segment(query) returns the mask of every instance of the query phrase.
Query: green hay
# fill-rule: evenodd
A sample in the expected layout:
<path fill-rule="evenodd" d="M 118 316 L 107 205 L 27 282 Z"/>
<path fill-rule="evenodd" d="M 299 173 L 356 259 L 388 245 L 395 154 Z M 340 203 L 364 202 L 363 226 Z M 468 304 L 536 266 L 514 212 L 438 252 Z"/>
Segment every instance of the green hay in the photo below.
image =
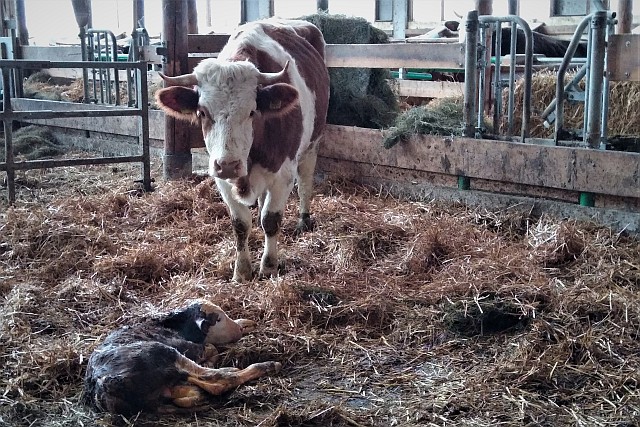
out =
<path fill-rule="evenodd" d="M 421 134 L 452 136 L 461 136 L 463 129 L 463 109 L 464 103 L 462 97 L 450 97 L 433 101 L 426 105 L 411 108 L 397 117 L 395 124 L 384 137 L 383 144 L 385 148 L 391 148 L 399 142 L 408 140 L 412 135 Z"/>
<path fill-rule="evenodd" d="M 386 69 L 348 68 L 331 68 L 329 72 L 330 76 L 330 97 L 327 121 L 331 124 L 379 129 L 390 126 L 399 112 L 397 98 L 392 87 L 387 81 L 392 78 L 390 71 Z M 321 12 L 317 14 L 301 17 L 317 26 L 322 33 L 327 44 L 374 44 L 389 43 L 389 38 L 385 32 L 374 27 L 363 18 L 329 14 Z"/>

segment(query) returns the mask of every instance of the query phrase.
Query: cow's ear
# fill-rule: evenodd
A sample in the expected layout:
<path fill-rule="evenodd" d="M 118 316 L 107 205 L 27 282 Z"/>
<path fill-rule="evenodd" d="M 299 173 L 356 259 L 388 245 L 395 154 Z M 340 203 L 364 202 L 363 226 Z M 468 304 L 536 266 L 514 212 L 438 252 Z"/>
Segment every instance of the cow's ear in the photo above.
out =
<path fill-rule="evenodd" d="M 198 118 L 196 114 L 198 107 L 198 103 L 199 97 L 197 91 L 185 87 L 175 86 L 158 90 L 155 95 L 156 102 L 165 113 L 180 120 L 194 121 Z"/>
<path fill-rule="evenodd" d="M 263 115 L 271 115 L 275 114 L 280 115 L 284 115 L 297 106 L 298 100 L 298 91 L 291 85 L 284 83 L 278 83 L 257 89 L 257 107 Z"/>

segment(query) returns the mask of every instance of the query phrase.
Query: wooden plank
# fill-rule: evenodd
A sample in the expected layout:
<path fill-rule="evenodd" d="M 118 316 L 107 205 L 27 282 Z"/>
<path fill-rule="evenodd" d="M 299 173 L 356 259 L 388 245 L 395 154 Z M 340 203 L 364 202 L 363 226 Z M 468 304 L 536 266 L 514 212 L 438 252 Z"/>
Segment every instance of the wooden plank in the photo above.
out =
<path fill-rule="evenodd" d="M 229 34 L 188 34 L 188 53 L 215 53 L 220 52 L 227 42 L 230 36 Z"/>
<path fill-rule="evenodd" d="M 640 34 L 620 34 L 616 35 L 611 35 L 608 44 L 609 48 L 607 56 L 607 67 L 610 79 L 614 81 L 640 81 Z"/>
<path fill-rule="evenodd" d="M 319 153 L 325 157 L 344 159 L 366 163 L 410 169 L 522 184 L 627 197 L 640 197 L 640 154 L 632 153 L 527 144 L 490 140 L 422 135 L 412 137 L 410 141 L 398 144 L 389 150 L 382 147 L 382 131 L 352 127 L 329 125 Z"/>
<path fill-rule="evenodd" d="M 410 43 L 394 43 L 392 44 L 360 44 L 354 45 L 328 44 L 326 48 L 326 63 L 328 67 L 371 68 L 396 68 L 409 67 L 413 68 L 464 69 L 464 43 L 430 43 L 426 44 Z"/>
<path fill-rule="evenodd" d="M 428 81 L 406 80 L 399 79 L 393 82 L 398 85 L 398 95 L 400 96 L 424 98 L 438 98 L 459 96 L 463 96 L 464 92 L 464 83 L 441 81 Z"/>

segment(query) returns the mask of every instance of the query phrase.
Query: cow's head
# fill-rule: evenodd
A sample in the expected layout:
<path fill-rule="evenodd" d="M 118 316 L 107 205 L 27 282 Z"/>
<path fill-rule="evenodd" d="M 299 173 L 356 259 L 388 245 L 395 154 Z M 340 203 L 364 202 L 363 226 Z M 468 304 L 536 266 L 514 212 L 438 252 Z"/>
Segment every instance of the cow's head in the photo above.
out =
<path fill-rule="evenodd" d="M 159 90 L 156 94 L 156 99 L 161 108 L 168 114 L 176 118 L 201 123 L 205 143 L 210 157 L 209 172 L 214 177 L 225 179 L 240 178 L 248 174 L 248 157 L 254 138 L 254 126 L 260 126 L 263 121 L 271 115 L 285 114 L 297 105 L 298 92 L 292 85 L 281 82 L 286 79 L 288 62 L 279 73 L 262 73 L 249 61 L 228 62 L 215 59 L 205 59 L 190 74 L 173 77 L 168 77 L 160 74 L 169 87 Z"/>

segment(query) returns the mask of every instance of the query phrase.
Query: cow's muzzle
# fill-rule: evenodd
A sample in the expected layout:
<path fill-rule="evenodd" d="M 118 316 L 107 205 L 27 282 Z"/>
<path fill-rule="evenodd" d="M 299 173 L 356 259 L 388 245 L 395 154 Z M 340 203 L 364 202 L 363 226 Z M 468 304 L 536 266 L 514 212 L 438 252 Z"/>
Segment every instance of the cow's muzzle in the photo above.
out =
<path fill-rule="evenodd" d="M 213 172 L 215 177 L 223 179 L 239 178 L 246 174 L 245 168 L 240 160 L 232 160 L 216 159 L 213 163 Z"/>

